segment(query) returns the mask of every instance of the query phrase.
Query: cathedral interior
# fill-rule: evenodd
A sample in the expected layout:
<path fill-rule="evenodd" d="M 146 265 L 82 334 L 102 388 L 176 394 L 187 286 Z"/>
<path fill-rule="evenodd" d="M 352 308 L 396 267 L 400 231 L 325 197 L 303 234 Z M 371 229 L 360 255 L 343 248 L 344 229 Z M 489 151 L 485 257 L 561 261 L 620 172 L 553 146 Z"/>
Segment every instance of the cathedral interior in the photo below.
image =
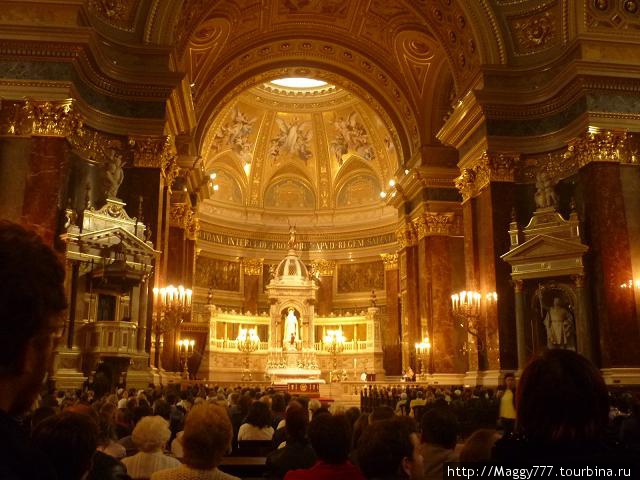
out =
<path fill-rule="evenodd" d="M 496 385 L 504 373 L 520 371 L 532 355 L 546 348 L 573 349 L 595 362 L 609 384 L 640 384 L 640 55 L 640 4 L 633 0 L 2 0 L 0 7 L 0 217 L 36 230 L 64 261 L 69 304 L 64 335 L 51 374 L 61 388 L 74 388 L 99 378 L 111 384 L 143 385 L 173 381 L 272 382 L 313 390 L 320 383 L 407 379 L 448 385 Z"/>

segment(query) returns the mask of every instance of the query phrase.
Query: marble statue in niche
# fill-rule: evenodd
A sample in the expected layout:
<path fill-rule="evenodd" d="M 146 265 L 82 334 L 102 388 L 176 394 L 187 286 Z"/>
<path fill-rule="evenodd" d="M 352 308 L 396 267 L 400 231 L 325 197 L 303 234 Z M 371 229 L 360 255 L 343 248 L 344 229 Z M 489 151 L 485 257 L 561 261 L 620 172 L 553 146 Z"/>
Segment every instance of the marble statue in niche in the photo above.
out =
<path fill-rule="evenodd" d="M 111 155 L 104 165 L 103 178 L 104 193 L 107 198 L 117 198 L 117 193 L 123 181 L 124 177 L 122 157 L 115 150 L 111 150 Z"/>
<path fill-rule="evenodd" d="M 276 117 L 275 121 L 279 128 L 279 132 L 276 137 L 272 139 L 269 153 L 274 163 L 277 163 L 279 158 L 282 153 L 288 153 L 306 162 L 311 158 L 312 154 L 310 147 L 312 135 L 311 126 L 311 122 L 307 121 L 302 121 L 295 117 L 289 124 L 284 118 Z"/>
<path fill-rule="evenodd" d="M 563 284 L 551 282 L 539 286 L 534 297 L 538 304 L 535 306 L 539 313 L 539 318 L 544 328 L 543 333 L 545 340 L 544 346 L 548 348 L 552 348 L 575 349 L 575 325 L 574 302 L 573 295 L 569 287 Z"/>
<path fill-rule="evenodd" d="M 573 318 L 570 312 L 562 306 L 560 298 L 554 297 L 552 306 L 548 309 L 544 320 L 544 324 L 547 332 L 547 341 L 549 347 L 558 348 L 565 348 L 568 346 L 570 337 L 573 329 Z"/>
<path fill-rule="evenodd" d="M 536 187 L 535 200 L 537 208 L 557 208 L 558 202 L 558 198 L 554 188 L 554 183 L 550 176 L 545 172 L 539 172 L 536 177 Z"/>
<path fill-rule="evenodd" d="M 356 112 L 352 112 L 348 117 L 340 116 L 334 118 L 333 125 L 337 133 L 335 137 L 331 142 L 331 149 L 339 165 L 344 162 L 343 156 L 351 150 L 364 159 L 369 161 L 375 158 L 375 149 L 370 145 L 368 135 L 363 125 L 358 121 Z"/>

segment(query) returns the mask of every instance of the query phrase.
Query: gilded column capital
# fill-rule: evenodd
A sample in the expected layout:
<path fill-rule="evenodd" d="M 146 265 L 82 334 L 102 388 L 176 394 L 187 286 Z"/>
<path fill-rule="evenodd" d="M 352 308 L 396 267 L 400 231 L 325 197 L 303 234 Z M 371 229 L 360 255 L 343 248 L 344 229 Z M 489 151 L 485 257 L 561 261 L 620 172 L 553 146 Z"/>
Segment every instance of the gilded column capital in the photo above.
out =
<path fill-rule="evenodd" d="M 175 203 L 177 204 L 172 204 L 169 213 L 169 220 L 171 226 L 184 229 L 188 231 L 193 230 L 197 228 L 197 219 L 195 213 L 190 206 L 185 203 Z"/>
<path fill-rule="evenodd" d="M 243 275 L 251 275 L 258 276 L 262 275 L 262 273 L 264 258 L 252 259 L 248 258 L 244 258 L 242 261 Z"/>
<path fill-rule="evenodd" d="M 390 254 L 386 254 L 384 253 L 379 255 L 383 262 L 385 271 L 398 270 L 398 253 Z"/>
<path fill-rule="evenodd" d="M 59 137 L 66 137 L 81 132 L 83 125 L 83 117 L 74 110 L 73 100 L 55 101 L 36 101 L 28 99 L 23 101 L 3 100 L 0 106 L 0 134 L 24 136 L 29 135 Z"/>
<path fill-rule="evenodd" d="M 396 230 L 396 236 L 398 244 L 398 248 L 401 249 L 406 247 L 413 246 L 417 244 L 417 234 L 414 227 L 412 223 L 409 222 L 404 224 Z"/>
<path fill-rule="evenodd" d="M 461 170 L 461 175 L 454 180 L 455 186 L 460 191 L 464 202 L 476 195 L 491 182 L 515 182 L 515 176 L 516 166 L 521 155 L 514 152 L 492 152 L 484 151 L 476 163 Z"/>
<path fill-rule="evenodd" d="M 513 282 L 514 287 L 514 291 L 517 293 L 521 293 L 523 290 L 524 285 L 524 281 L 521 279 L 514 279 Z"/>
<path fill-rule="evenodd" d="M 129 136 L 129 144 L 132 148 L 133 152 L 133 166 L 145 168 L 160 168 L 166 184 L 171 191 L 171 186 L 180 173 L 180 168 L 178 164 L 177 152 L 174 138 L 169 135 L 167 136 L 149 136 L 145 137 L 135 136 Z"/>
<path fill-rule="evenodd" d="M 316 259 L 312 261 L 312 268 L 313 272 L 317 272 L 321 276 L 332 276 L 335 274 L 336 262 L 331 260 L 321 259 Z"/>
<path fill-rule="evenodd" d="M 626 163 L 630 161 L 631 157 L 628 147 L 628 135 L 626 131 L 616 131 L 606 130 L 602 131 L 590 131 L 585 133 L 570 143 L 564 156 L 566 159 L 577 158 L 577 167 L 580 168 L 592 162 L 603 162 Z"/>
<path fill-rule="evenodd" d="M 188 239 L 194 241 L 197 239 L 198 233 L 200 229 L 199 220 L 196 213 L 193 209 L 189 209 L 186 222 L 185 229 L 186 235 Z"/>

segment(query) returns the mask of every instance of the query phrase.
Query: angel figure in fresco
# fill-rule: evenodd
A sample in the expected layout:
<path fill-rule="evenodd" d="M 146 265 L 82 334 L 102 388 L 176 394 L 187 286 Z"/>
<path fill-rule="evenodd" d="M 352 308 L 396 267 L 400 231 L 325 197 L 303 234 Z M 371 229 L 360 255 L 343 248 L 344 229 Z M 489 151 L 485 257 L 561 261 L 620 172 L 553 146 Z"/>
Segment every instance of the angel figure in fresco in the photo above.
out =
<path fill-rule="evenodd" d="M 282 151 L 296 155 L 305 162 L 311 157 L 310 144 L 311 137 L 310 122 L 294 119 L 290 124 L 284 118 L 276 117 L 275 121 L 279 128 L 279 132 L 276 137 L 271 140 L 270 154 L 275 162 Z"/>
<path fill-rule="evenodd" d="M 357 113 L 354 111 L 346 117 L 336 117 L 332 123 L 337 132 L 335 139 L 331 142 L 331 146 L 338 164 L 342 166 L 343 160 L 343 156 L 350 150 L 354 151 L 360 156 L 366 160 L 373 160 L 375 153 L 373 148 L 369 143 L 368 135 L 363 125 L 357 119 Z"/>

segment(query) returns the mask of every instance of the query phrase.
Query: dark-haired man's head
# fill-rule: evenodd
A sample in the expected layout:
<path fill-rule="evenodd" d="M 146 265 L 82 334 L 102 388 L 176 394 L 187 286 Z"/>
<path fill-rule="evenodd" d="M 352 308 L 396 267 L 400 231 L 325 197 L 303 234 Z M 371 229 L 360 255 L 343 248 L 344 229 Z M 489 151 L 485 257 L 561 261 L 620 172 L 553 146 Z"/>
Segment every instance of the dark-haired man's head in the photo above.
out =
<path fill-rule="evenodd" d="M 95 422 L 88 416 L 76 413 L 65 412 L 61 414 L 52 416 L 44 420 L 37 425 L 33 433 L 33 440 L 36 445 L 50 460 L 60 479 L 71 480 L 82 479 L 91 466 L 91 459 L 97 446 L 98 428 Z"/>
<path fill-rule="evenodd" d="M 375 422 L 368 427 L 360 438 L 357 448 L 357 455 L 358 465 L 366 478 L 397 478 L 420 479 L 424 474 L 424 463 L 420 448 L 420 444 L 415 423 L 410 417 L 396 417 L 392 419 Z"/>
<path fill-rule="evenodd" d="M 0 291 L 0 409 L 12 414 L 21 414 L 32 405 L 40 389 L 51 363 L 53 349 L 62 332 L 63 320 L 60 315 L 67 306 L 64 288 L 64 270 L 54 252 L 35 234 L 18 225 L 0 220 L 0 283 L 4 286 Z"/>
<path fill-rule="evenodd" d="M 544 352 L 529 363 L 522 373 L 517 394 L 517 413 L 519 430 L 534 442 L 596 442 L 602 437 L 608 421 L 608 396 L 605 384 L 599 370 L 584 357 L 570 350 L 552 349 Z"/>
<path fill-rule="evenodd" d="M 459 424 L 457 418 L 449 408 L 445 407 L 428 409 L 423 415 L 421 423 L 422 435 L 422 442 L 437 445 L 449 449 L 454 449 L 456 445 L 459 428 Z"/>
<path fill-rule="evenodd" d="M 308 433 L 309 439 L 318 459 L 326 463 L 333 464 L 341 464 L 347 461 L 350 449 L 351 437 L 351 429 L 347 418 L 343 415 L 333 415 L 326 413 L 315 416 L 309 424 Z"/>
<path fill-rule="evenodd" d="M 308 424 L 308 414 L 306 410 L 296 402 L 292 402 L 287 409 L 285 415 L 285 427 L 288 438 L 294 440 L 301 441 L 306 437 Z"/>

